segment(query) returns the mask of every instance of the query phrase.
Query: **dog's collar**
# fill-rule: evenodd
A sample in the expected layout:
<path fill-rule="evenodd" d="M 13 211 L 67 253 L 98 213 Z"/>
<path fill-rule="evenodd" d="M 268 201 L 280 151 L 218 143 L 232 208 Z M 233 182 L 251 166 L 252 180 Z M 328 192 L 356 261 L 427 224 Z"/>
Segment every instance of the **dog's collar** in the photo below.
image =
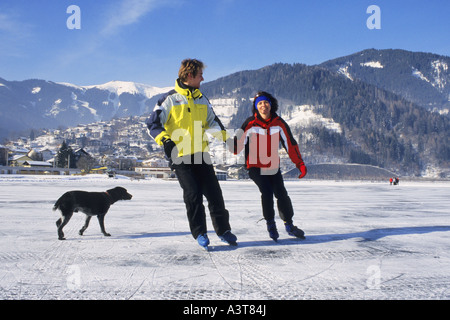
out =
<path fill-rule="evenodd" d="M 114 203 L 112 196 L 106 191 L 105 192 L 109 199 L 111 204 Z"/>

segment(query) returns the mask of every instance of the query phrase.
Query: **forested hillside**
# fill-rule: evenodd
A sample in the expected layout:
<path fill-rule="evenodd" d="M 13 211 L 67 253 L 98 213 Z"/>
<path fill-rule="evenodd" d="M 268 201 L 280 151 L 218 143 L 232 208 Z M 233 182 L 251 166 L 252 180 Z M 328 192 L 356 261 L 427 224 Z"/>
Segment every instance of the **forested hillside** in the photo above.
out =
<path fill-rule="evenodd" d="M 450 130 L 448 117 L 428 111 L 396 94 L 359 80 L 351 80 L 338 73 L 319 66 L 308 66 L 301 64 L 276 64 L 253 71 L 242 71 L 203 85 L 202 90 L 210 97 L 236 97 L 239 102 L 238 110 L 230 125 L 236 128 L 250 115 L 251 99 L 258 90 L 264 90 L 270 92 L 279 99 L 281 105 L 280 112 L 303 105 L 313 105 L 315 112 L 326 118 L 330 118 L 341 126 L 341 132 L 337 132 L 321 127 L 305 127 L 295 130 L 296 137 L 306 145 L 302 147 L 308 151 L 314 151 L 338 157 L 351 163 L 370 164 L 411 174 L 418 174 L 428 166 L 437 166 L 449 168 L 450 150 L 448 138 Z M 313 134 L 313 138 L 305 138 L 307 133 Z"/>

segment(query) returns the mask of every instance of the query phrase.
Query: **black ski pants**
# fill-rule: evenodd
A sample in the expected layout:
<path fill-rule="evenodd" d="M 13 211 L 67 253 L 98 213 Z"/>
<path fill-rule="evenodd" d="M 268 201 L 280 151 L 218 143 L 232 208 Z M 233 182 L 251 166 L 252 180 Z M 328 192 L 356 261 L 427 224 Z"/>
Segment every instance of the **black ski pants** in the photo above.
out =
<path fill-rule="evenodd" d="M 222 236 L 226 231 L 231 230 L 229 222 L 229 213 L 225 208 L 222 192 L 213 167 L 212 165 L 203 162 L 199 164 L 186 164 L 184 163 L 173 165 L 174 169 L 183 192 L 183 196 L 187 211 L 187 215 L 192 236 L 196 239 L 199 235 L 207 232 L 205 208 L 203 204 L 203 195 L 207 200 L 213 227 L 217 235 Z"/>
<path fill-rule="evenodd" d="M 283 178 L 279 169 L 276 174 L 270 175 L 261 175 L 261 168 L 253 168 L 255 167 L 249 169 L 249 176 L 257 185 L 261 193 L 261 199 L 263 212 L 263 216 L 267 222 L 275 219 L 274 202 L 274 195 L 276 198 L 280 218 L 285 222 L 292 223 L 292 219 L 294 214 L 292 203 L 290 198 L 284 185 Z"/>

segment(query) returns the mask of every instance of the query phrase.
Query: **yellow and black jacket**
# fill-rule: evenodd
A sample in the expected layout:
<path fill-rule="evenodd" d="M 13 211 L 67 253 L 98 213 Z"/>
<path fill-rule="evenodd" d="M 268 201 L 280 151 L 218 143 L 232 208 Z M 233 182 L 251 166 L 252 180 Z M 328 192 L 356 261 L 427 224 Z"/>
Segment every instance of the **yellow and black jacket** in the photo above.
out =
<path fill-rule="evenodd" d="M 187 87 L 177 80 L 175 84 L 175 89 L 170 91 L 161 98 L 156 105 L 151 115 L 146 122 L 149 134 L 159 145 L 163 145 L 164 141 L 170 139 L 176 144 L 178 152 L 178 157 L 188 156 L 197 153 L 209 151 L 208 144 L 208 139 L 205 133 L 206 130 L 215 137 L 226 142 L 227 134 L 223 125 L 215 114 L 209 101 L 199 90 Z"/>

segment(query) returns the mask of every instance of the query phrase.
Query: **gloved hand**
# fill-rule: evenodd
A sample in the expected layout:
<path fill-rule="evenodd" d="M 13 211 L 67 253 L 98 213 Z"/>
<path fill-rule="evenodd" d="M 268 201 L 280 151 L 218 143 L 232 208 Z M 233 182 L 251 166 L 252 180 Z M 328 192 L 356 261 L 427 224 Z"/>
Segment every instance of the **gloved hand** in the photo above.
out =
<path fill-rule="evenodd" d="M 299 168 L 300 174 L 298 178 L 300 179 L 304 177 L 307 173 L 307 169 L 304 163 L 303 162 L 297 165 L 298 170 Z"/>
<path fill-rule="evenodd" d="M 166 156 L 169 160 L 172 160 L 172 157 L 173 149 L 176 148 L 176 144 L 170 139 L 168 139 L 163 142 L 164 151 Z M 177 155 L 176 153 L 175 156 Z"/>

